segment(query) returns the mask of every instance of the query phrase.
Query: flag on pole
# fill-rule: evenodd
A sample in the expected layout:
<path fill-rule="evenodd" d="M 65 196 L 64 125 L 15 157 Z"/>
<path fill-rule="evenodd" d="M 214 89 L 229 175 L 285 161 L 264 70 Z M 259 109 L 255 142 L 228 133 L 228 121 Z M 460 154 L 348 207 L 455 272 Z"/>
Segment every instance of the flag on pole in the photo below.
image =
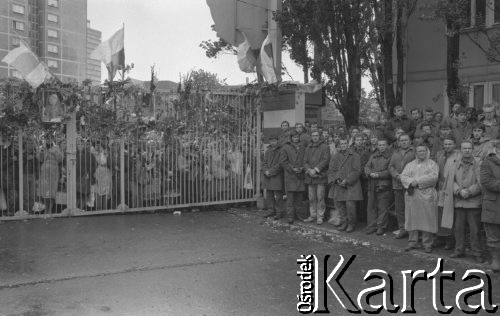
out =
<path fill-rule="evenodd" d="M 36 88 L 40 85 L 47 79 L 49 79 L 53 77 L 48 68 L 44 63 L 40 61 L 35 53 L 34 54 L 23 41 L 20 41 L 20 46 L 14 49 L 7 54 L 1 61 L 4 62 L 15 68 L 16 70 L 20 72 L 24 79 L 34 88 Z"/>
<path fill-rule="evenodd" d="M 90 58 L 102 61 L 106 66 L 109 74 L 110 80 L 115 76 L 117 70 L 125 68 L 124 40 L 124 26 L 119 30 L 108 39 L 107 41 L 103 42 L 91 53 Z"/>
<path fill-rule="evenodd" d="M 265 79 L 269 83 L 276 83 L 277 81 L 276 70 L 275 72 L 273 57 L 273 50 L 272 43 L 270 39 L 269 34 L 265 39 L 262 45 L 259 57 L 259 61 L 258 63 L 260 67 L 260 72 Z"/>
<path fill-rule="evenodd" d="M 257 60 L 253 51 L 252 51 L 250 43 L 245 35 L 242 31 L 243 36 L 245 40 L 237 48 L 237 59 L 240 70 L 244 72 L 249 73 L 255 72 L 255 68 L 257 63 Z"/>

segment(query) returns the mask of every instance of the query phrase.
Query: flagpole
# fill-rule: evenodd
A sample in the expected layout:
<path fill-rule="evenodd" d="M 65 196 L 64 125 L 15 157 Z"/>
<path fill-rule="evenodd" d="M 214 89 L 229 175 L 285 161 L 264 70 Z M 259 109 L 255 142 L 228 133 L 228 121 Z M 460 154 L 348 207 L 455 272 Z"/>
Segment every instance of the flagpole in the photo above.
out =
<path fill-rule="evenodd" d="M 125 79 L 124 76 L 125 78 L 125 68 L 126 68 L 125 64 L 125 60 L 124 59 L 124 63 L 122 71 L 122 81 L 126 80 Z M 123 37 L 124 39 L 124 22 L 122 22 Z"/>

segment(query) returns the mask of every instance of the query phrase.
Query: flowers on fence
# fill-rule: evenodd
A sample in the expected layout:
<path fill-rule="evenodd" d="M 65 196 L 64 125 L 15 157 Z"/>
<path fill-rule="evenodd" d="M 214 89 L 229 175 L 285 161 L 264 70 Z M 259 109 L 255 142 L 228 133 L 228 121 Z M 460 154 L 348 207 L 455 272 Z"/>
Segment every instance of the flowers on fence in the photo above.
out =
<path fill-rule="evenodd" d="M 143 113 L 144 107 L 149 107 L 150 91 L 127 80 L 108 82 L 101 86 L 91 86 L 89 81 L 85 81 L 81 84 L 65 83 L 55 80 L 45 83 L 36 90 L 32 89 L 25 81 L 14 78 L 0 80 L 0 136 L 9 137 L 21 132 L 38 136 L 46 140 L 61 137 L 65 134 L 65 125 L 75 113 L 78 131 L 83 137 L 102 138 L 145 138 L 150 131 L 156 131 L 167 143 L 173 136 L 191 133 L 202 134 L 227 134 L 236 137 L 249 116 L 254 112 L 262 94 L 275 92 L 276 87 L 267 85 L 250 85 L 232 90 L 234 94 L 204 91 L 192 92 L 189 85 L 178 92 L 178 96 L 170 101 L 172 108 L 167 110 L 162 109 L 155 111 L 153 116 Z M 64 110 L 55 110 L 48 108 L 57 104 Z M 50 112 L 58 114 L 56 118 L 50 116 Z"/>

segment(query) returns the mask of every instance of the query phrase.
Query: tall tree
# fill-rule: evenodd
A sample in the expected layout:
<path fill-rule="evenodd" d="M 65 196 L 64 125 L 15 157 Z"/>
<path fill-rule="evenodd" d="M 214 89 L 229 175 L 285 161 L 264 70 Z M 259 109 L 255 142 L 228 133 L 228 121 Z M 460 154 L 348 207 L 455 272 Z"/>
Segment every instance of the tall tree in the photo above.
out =
<path fill-rule="evenodd" d="M 297 41 L 303 41 L 299 47 L 303 47 L 309 44 L 314 47 L 314 59 L 301 51 L 291 55 L 294 61 L 302 65 L 312 61 L 312 78 L 324 82 L 328 96 L 343 115 L 347 126 L 357 124 L 359 120 L 359 110 L 361 98 L 361 77 L 365 69 L 365 65 L 362 61 L 366 55 L 367 43 L 366 36 L 372 13 L 369 1 L 363 0 L 283 0 L 283 11 L 276 13 L 276 19 L 283 29 L 292 24 L 300 24 L 300 34 L 302 39 L 296 37 Z M 284 32 L 285 41 L 290 39 L 290 32 Z M 295 48 L 291 45 L 291 51 L 294 52 Z"/>
<path fill-rule="evenodd" d="M 407 22 L 409 18 L 415 10 L 417 0 L 370 0 L 373 12 L 373 22 L 369 26 L 368 48 L 366 59 L 368 69 L 375 96 L 379 103 L 382 111 L 386 111 L 392 115 L 393 109 L 396 105 L 402 105 L 404 80 L 404 64 L 406 53 L 406 38 Z M 394 57 L 396 57 L 396 68 L 393 67 Z M 396 49 L 396 56 L 394 56 L 394 46 Z"/>
<path fill-rule="evenodd" d="M 463 104 L 465 102 L 460 83 L 459 73 L 460 59 L 460 39 L 461 31 L 466 27 L 470 26 L 470 0 L 436 0 L 425 3 L 421 8 L 422 14 L 422 18 L 433 21 L 442 21 L 446 27 L 446 32 L 445 32 L 447 44 L 446 52 L 447 94 L 450 103 L 459 102 Z"/>

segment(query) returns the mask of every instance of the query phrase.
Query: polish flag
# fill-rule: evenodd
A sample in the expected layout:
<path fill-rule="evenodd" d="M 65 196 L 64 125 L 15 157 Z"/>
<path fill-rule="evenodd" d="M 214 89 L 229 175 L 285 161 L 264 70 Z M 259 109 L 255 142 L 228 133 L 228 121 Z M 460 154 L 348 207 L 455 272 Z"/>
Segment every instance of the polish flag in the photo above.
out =
<path fill-rule="evenodd" d="M 24 79 L 35 89 L 44 82 L 44 81 L 53 77 L 48 68 L 45 64 L 38 59 L 37 55 L 32 52 L 26 45 L 22 40 L 20 46 L 14 49 L 7 54 L 2 60 L 2 61 L 13 67 L 20 72 Z"/>
<path fill-rule="evenodd" d="M 265 39 L 262 45 L 259 57 L 259 63 L 260 72 L 265 79 L 269 83 L 276 83 L 277 81 L 276 71 L 274 67 L 273 54 L 273 47 L 269 35 Z"/>
<path fill-rule="evenodd" d="M 121 28 L 106 41 L 103 42 L 91 53 L 90 58 L 102 61 L 106 65 L 111 80 L 115 75 L 117 70 L 125 68 L 124 40 L 124 28 Z"/>

